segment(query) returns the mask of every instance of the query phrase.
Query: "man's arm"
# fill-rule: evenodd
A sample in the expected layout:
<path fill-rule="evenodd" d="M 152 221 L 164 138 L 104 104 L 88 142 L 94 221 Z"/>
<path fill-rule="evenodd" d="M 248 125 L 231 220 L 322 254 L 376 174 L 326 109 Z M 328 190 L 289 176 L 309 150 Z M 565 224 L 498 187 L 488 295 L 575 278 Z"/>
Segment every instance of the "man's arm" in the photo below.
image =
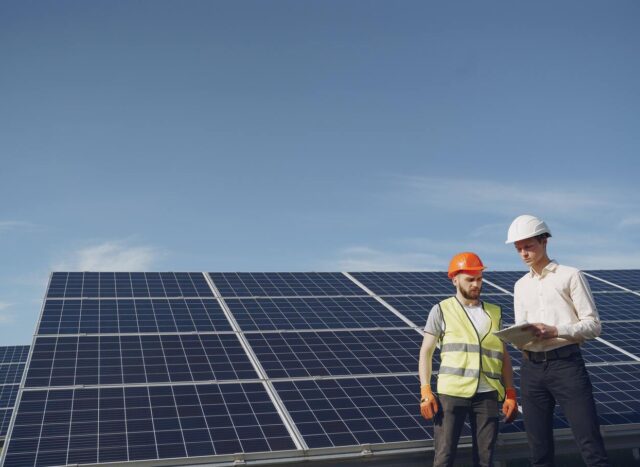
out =
<path fill-rule="evenodd" d="M 506 389 L 505 399 L 503 405 L 502 411 L 505 417 L 504 422 L 509 423 L 511 422 L 517 417 L 518 413 L 517 398 L 515 389 L 513 383 L 513 376 L 511 359 L 505 344 L 503 344 L 502 373 L 502 377 L 503 383 Z"/>
<path fill-rule="evenodd" d="M 506 344 L 503 343 L 502 371 L 502 379 L 503 383 L 506 388 L 514 388 L 513 381 L 513 375 L 511 359 L 509 354 L 507 350 Z"/>
<path fill-rule="evenodd" d="M 432 370 L 432 360 L 437 341 L 437 337 L 431 334 L 425 332 L 419 355 L 419 374 L 421 386 L 430 385 Z"/>

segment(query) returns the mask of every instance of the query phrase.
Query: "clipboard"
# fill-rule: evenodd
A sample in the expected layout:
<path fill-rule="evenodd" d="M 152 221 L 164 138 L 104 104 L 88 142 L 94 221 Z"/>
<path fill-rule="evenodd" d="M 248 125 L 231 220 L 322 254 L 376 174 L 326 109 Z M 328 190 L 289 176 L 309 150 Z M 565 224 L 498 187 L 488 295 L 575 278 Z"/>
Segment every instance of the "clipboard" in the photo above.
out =
<path fill-rule="evenodd" d="M 524 322 L 492 333 L 506 343 L 510 343 L 520 348 L 521 347 L 534 339 L 534 337 L 530 330 L 524 330 L 530 323 Z"/>

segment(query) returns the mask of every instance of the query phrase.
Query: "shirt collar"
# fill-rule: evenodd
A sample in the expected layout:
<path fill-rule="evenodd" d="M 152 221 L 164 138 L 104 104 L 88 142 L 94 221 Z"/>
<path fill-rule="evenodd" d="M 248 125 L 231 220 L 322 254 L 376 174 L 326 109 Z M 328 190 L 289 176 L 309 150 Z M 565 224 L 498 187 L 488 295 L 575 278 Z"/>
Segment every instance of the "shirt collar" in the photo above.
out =
<path fill-rule="evenodd" d="M 550 261 L 543 269 L 539 277 L 543 277 L 547 275 L 548 273 L 556 271 L 558 267 L 558 263 L 554 260 L 550 260 Z M 530 277 L 534 277 L 538 276 L 535 271 L 531 267 L 530 269 Z"/>

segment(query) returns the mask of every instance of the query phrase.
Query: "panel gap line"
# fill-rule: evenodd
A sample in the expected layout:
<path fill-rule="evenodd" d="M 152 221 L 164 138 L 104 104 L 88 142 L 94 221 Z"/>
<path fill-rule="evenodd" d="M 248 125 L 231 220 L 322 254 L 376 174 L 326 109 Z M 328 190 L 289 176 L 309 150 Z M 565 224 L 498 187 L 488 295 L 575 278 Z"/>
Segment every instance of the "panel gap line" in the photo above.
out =
<path fill-rule="evenodd" d="M 280 416 L 292 439 L 297 448 L 304 451 L 308 451 L 309 447 L 294 422 L 289 412 L 280 398 L 272 384 L 270 384 L 267 374 L 250 344 L 244 335 L 239 325 L 225 301 L 220 295 L 219 291 L 208 273 L 202 272 L 204 278 L 219 303 L 233 330 L 235 331 L 238 338 L 254 369 L 260 377 L 261 381 L 275 408 Z"/>
<path fill-rule="evenodd" d="M 640 357 L 639 357 L 632 353 L 627 351 L 616 345 L 600 337 L 597 337 L 596 340 L 622 353 L 635 360 L 640 362 Z"/>
<path fill-rule="evenodd" d="M 363 289 L 366 293 L 377 301 L 403 321 L 409 325 L 409 327 L 416 329 L 418 326 L 397 310 L 389 304 L 379 296 L 375 294 L 368 288 L 349 273 L 347 272 L 343 272 L 344 275 L 357 285 Z"/>
<path fill-rule="evenodd" d="M 504 288 L 489 280 L 485 278 L 483 278 L 483 282 L 485 282 L 495 288 L 511 296 L 513 296 L 513 293 Z M 491 293 L 484 293 L 482 295 L 488 295 Z"/>
<path fill-rule="evenodd" d="M 589 277 L 596 279 L 607 284 L 615 287 L 627 292 L 631 293 L 635 295 L 640 296 L 640 292 L 635 291 L 619 285 L 591 274 L 583 271 L 583 275 L 584 274 Z"/>

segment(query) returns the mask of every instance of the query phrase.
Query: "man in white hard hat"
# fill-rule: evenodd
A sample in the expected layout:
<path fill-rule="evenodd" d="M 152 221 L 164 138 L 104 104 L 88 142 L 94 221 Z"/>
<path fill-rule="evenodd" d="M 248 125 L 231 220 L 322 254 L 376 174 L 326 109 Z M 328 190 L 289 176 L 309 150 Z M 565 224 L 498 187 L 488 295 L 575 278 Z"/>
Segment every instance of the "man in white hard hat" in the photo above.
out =
<path fill-rule="evenodd" d="M 532 466 L 554 466 L 553 412 L 557 401 L 560 405 L 570 425 L 576 442 L 580 448 L 583 459 L 588 466 L 610 466 L 599 427 L 590 379 L 580 352 L 580 346 L 585 340 L 595 338 L 601 333 L 601 326 L 590 288 L 583 274 L 577 269 L 559 264 L 547 257 L 547 243 L 551 233 L 546 223 L 535 216 L 521 215 L 514 220 L 508 229 L 507 244 L 514 244 L 517 252 L 531 270 L 515 283 L 514 294 L 515 324 L 529 323 L 532 340 L 522 347 L 524 357 L 521 369 L 521 391 L 524 421 L 530 448 Z"/>

